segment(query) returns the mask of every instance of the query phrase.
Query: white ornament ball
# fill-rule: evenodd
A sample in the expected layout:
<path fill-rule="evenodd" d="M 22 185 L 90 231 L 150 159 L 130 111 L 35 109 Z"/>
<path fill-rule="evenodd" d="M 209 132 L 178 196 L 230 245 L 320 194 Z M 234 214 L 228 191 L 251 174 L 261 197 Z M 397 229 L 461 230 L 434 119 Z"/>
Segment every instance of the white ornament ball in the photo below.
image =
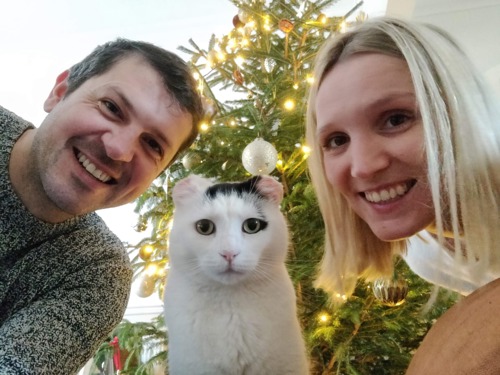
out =
<path fill-rule="evenodd" d="M 245 169 L 253 175 L 263 175 L 270 174 L 275 169 L 278 159 L 278 155 L 276 150 L 272 144 L 266 141 L 261 138 L 257 138 L 245 147 L 242 154 L 242 162 Z"/>

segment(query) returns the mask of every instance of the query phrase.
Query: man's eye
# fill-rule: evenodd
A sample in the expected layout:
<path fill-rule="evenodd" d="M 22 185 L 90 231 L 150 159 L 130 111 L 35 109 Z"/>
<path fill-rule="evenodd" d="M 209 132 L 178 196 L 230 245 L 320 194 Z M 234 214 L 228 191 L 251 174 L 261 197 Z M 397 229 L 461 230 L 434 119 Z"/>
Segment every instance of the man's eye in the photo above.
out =
<path fill-rule="evenodd" d="M 154 138 L 150 137 L 144 137 L 144 141 L 148 147 L 156 153 L 161 156 L 163 156 L 163 149 L 161 146 Z"/>
<path fill-rule="evenodd" d="M 107 100 L 102 100 L 99 102 L 102 107 L 104 107 L 107 112 L 110 113 L 115 116 L 120 117 L 121 117 L 121 113 L 120 109 L 116 104 L 111 101 Z"/>

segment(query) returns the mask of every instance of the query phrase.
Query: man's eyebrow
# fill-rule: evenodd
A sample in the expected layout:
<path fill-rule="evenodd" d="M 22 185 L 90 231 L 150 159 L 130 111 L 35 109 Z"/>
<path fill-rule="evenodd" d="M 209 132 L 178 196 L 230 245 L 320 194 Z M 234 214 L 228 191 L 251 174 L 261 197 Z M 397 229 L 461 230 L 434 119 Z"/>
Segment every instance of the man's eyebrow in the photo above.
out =
<path fill-rule="evenodd" d="M 116 93 L 127 109 L 132 115 L 137 118 L 138 116 L 137 112 L 134 106 L 127 96 L 122 90 L 119 86 L 110 85 L 109 88 Z M 166 148 L 171 147 L 170 141 L 164 136 L 166 135 L 154 127 L 150 129 L 151 132 L 161 139 Z"/>
<path fill-rule="evenodd" d="M 134 115 L 137 115 L 135 108 L 126 95 L 121 89 L 120 87 L 112 85 L 111 85 L 107 87 L 116 93 L 127 109 L 130 112 Z"/>

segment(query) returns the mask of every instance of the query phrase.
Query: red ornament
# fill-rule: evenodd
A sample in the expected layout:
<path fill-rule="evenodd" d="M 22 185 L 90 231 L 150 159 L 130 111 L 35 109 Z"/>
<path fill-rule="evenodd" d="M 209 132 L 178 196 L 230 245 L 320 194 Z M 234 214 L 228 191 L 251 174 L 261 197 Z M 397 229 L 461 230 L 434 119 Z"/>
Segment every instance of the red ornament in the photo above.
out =
<path fill-rule="evenodd" d="M 286 33 L 288 33 L 292 31 L 294 27 L 294 25 L 290 20 L 286 19 L 283 19 L 279 21 L 278 25 L 280 30 Z"/>
<path fill-rule="evenodd" d="M 114 366 L 116 371 L 122 371 L 121 354 L 119 346 L 119 341 L 117 336 L 115 336 L 113 340 L 109 344 L 114 348 L 113 359 Z"/>
<path fill-rule="evenodd" d="M 237 85 L 243 85 L 244 81 L 244 79 L 243 75 L 240 70 L 236 69 L 233 73 L 233 77 Z"/>
<path fill-rule="evenodd" d="M 241 20 L 238 15 L 235 15 L 233 18 L 232 23 L 233 21 L 233 26 L 236 28 L 240 28 L 245 26 L 245 25 Z"/>

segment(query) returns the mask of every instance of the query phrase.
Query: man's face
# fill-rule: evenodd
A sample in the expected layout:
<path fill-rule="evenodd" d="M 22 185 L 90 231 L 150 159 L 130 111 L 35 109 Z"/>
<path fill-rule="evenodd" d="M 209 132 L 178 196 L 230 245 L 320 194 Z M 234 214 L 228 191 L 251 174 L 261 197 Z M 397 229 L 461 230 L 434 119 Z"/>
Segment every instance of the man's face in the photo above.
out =
<path fill-rule="evenodd" d="M 108 72 L 90 79 L 65 98 L 67 87 L 67 74 L 61 75 L 45 104 L 45 109 L 49 114 L 36 132 L 33 144 L 30 167 L 40 199 L 61 216 L 50 221 L 57 221 L 103 208 L 115 207 L 132 201 L 144 192 L 151 183 L 173 158 L 181 145 L 188 137 L 192 128 L 192 116 L 180 108 L 166 91 L 161 77 L 146 61 L 137 56 L 130 56 L 115 64 Z"/>

